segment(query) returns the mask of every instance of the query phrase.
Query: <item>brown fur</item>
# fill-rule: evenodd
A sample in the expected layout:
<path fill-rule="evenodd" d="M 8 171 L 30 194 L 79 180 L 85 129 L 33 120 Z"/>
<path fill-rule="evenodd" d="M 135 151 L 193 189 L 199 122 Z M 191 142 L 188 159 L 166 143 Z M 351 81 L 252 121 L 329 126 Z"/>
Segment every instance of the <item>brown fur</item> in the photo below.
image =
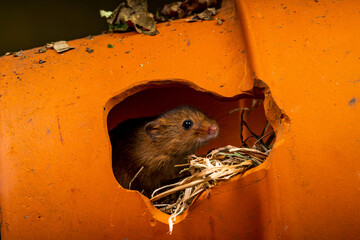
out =
<path fill-rule="evenodd" d="M 110 136 L 113 152 L 113 166 L 114 174 L 118 182 L 125 188 L 129 188 L 129 183 L 140 169 L 143 165 L 143 169 L 132 183 L 130 188 L 143 191 L 144 195 L 149 196 L 157 188 L 180 176 L 178 171 L 182 168 L 175 168 L 174 165 L 186 163 L 188 155 L 195 153 L 197 149 L 206 143 L 211 139 L 216 137 L 218 133 L 218 126 L 215 120 L 211 119 L 195 108 L 187 106 L 182 106 L 171 110 L 161 115 L 156 117 L 133 119 L 128 120 L 121 123 L 110 132 Z M 182 125 L 186 119 L 192 120 L 193 126 L 189 129 L 184 129 Z M 216 133 L 209 133 L 208 130 L 211 126 L 216 129 Z"/>

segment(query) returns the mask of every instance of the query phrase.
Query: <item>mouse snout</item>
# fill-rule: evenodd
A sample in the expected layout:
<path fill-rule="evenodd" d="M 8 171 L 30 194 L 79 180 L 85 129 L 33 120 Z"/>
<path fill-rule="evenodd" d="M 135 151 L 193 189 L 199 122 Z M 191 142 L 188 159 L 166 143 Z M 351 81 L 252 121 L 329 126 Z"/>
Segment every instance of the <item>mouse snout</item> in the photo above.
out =
<path fill-rule="evenodd" d="M 208 135 L 215 137 L 217 136 L 218 132 L 218 127 L 215 125 L 211 125 L 208 129 L 207 131 Z"/>

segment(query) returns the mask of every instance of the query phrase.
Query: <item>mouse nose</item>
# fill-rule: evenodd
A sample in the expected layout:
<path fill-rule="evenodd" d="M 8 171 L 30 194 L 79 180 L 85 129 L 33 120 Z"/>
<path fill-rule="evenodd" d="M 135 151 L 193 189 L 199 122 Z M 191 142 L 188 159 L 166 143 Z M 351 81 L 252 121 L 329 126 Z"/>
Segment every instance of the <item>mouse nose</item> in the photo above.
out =
<path fill-rule="evenodd" d="M 218 127 L 215 125 L 211 125 L 208 129 L 208 131 L 207 131 L 209 135 L 216 136 L 217 136 L 218 131 Z"/>

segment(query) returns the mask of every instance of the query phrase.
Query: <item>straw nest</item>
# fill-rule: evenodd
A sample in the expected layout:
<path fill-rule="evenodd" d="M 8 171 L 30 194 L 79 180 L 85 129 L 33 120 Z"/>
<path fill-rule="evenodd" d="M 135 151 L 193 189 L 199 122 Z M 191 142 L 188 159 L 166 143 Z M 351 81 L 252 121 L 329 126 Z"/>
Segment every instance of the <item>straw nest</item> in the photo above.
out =
<path fill-rule="evenodd" d="M 204 191 L 216 185 L 220 181 L 229 179 L 237 175 L 242 174 L 249 169 L 259 165 L 264 162 L 270 151 L 269 149 L 263 149 L 263 151 L 253 148 L 240 148 L 229 145 L 225 147 L 219 148 L 212 151 L 204 157 L 199 157 L 195 155 L 189 156 L 189 162 L 190 163 L 176 167 L 186 167 L 181 171 L 189 171 L 192 176 L 187 177 L 176 183 L 159 188 L 152 193 L 152 198 L 150 199 L 158 209 L 171 215 L 168 220 L 170 233 L 172 232 L 173 226 L 177 216 L 183 213 L 188 208 L 192 201 Z M 174 202 L 174 197 L 168 197 L 177 193 L 177 195 Z"/>
<path fill-rule="evenodd" d="M 242 174 L 248 170 L 259 165 L 264 162 L 269 154 L 275 138 L 275 132 L 269 130 L 270 124 L 267 123 L 260 136 L 256 135 L 248 126 L 244 120 L 244 109 L 241 115 L 241 131 L 240 136 L 242 143 L 241 147 L 236 147 L 230 145 L 213 150 L 204 157 L 193 155 L 189 156 L 187 164 L 175 166 L 184 168 L 180 173 L 188 172 L 190 175 L 173 184 L 164 186 L 159 188 L 154 191 L 150 200 L 159 210 L 170 215 L 168 220 L 169 226 L 169 233 L 171 234 L 177 216 L 181 215 L 190 205 L 197 196 L 211 188 L 217 185 L 218 182 L 229 179 L 235 176 Z M 244 127 L 248 129 L 252 136 L 249 137 L 243 141 L 242 131 Z M 257 139 L 251 147 L 246 142 L 252 137 Z"/>

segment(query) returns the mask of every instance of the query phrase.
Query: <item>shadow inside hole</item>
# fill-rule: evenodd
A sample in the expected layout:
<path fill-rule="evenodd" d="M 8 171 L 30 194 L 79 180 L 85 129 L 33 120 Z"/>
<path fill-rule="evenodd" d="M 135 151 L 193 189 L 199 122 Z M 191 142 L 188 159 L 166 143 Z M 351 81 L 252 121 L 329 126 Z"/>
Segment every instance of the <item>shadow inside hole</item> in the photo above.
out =
<path fill-rule="evenodd" d="M 126 98 L 112 108 L 108 115 L 107 121 L 109 132 L 119 124 L 129 119 L 133 119 L 145 117 L 156 116 L 180 105 L 189 105 L 198 109 L 217 121 L 220 130 L 218 137 L 199 149 L 196 154 L 203 155 L 212 149 L 222 147 L 228 145 L 241 146 L 242 144 L 240 131 L 242 131 L 243 139 L 248 139 L 247 143 L 250 147 L 256 140 L 252 135 L 249 130 L 240 126 L 241 118 L 241 109 L 250 109 L 254 102 L 254 98 L 250 95 L 246 96 L 243 95 L 229 99 L 205 92 L 198 91 L 188 86 L 179 83 L 178 85 L 164 86 L 146 89 L 138 92 Z M 250 113 L 245 120 L 251 131 L 259 135 L 261 134 L 267 122 L 263 108 L 262 99 L 258 99 L 259 103 Z M 270 126 L 267 132 L 272 131 Z M 129 186 L 122 186 L 125 188 L 129 188 Z"/>

